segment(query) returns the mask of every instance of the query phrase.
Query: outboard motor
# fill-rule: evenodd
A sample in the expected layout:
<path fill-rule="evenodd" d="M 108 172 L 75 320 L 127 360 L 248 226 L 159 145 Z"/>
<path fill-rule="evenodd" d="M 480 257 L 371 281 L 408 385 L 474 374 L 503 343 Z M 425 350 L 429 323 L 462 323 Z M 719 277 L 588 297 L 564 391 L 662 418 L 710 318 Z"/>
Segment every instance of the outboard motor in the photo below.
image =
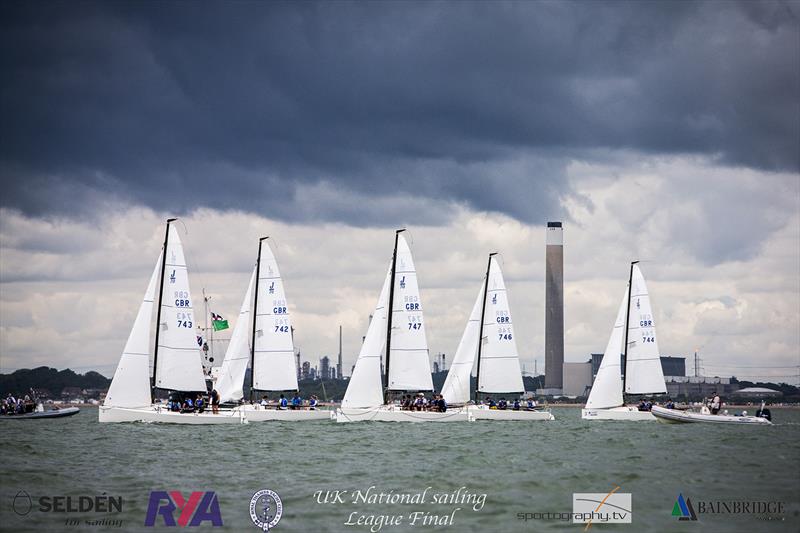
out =
<path fill-rule="evenodd" d="M 771 413 L 769 409 L 762 408 L 758 410 L 757 409 L 755 416 L 758 417 L 764 418 L 770 421 L 771 421 Z"/>

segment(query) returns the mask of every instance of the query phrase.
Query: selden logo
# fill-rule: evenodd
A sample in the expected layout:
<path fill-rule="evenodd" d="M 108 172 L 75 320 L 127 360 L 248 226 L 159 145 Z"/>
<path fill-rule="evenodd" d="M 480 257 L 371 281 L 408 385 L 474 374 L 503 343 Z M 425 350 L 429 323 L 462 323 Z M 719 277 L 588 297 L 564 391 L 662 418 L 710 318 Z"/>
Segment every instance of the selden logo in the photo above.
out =
<path fill-rule="evenodd" d="M 677 516 L 679 520 L 684 521 L 690 520 L 693 521 L 697 521 L 697 517 L 691 502 L 690 498 L 684 499 L 682 493 L 680 493 L 673 507 L 672 516 Z"/>
<path fill-rule="evenodd" d="M 594 523 L 632 523 L 632 498 L 630 493 L 618 493 L 619 485 L 607 493 L 573 493 L 573 523 L 586 523 L 586 530 Z"/>
<path fill-rule="evenodd" d="M 219 504 L 216 493 L 212 491 L 202 492 L 196 491 L 191 493 L 187 499 L 180 491 L 151 491 L 144 526 L 151 527 L 156 525 L 158 514 L 162 517 L 164 526 L 172 526 L 191 527 L 203 525 L 204 522 L 209 522 L 213 526 L 223 526 Z M 179 511 L 177 521 L 175 517 L 175 511 Z"/>

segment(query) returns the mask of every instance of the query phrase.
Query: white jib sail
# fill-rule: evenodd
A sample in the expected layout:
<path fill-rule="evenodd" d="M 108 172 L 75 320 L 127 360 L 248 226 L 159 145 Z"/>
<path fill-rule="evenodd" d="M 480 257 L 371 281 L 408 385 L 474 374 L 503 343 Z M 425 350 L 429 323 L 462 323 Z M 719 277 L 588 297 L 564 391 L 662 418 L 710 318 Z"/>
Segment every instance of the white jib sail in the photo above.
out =
<path fill-rule="evenodd" d="M 650 299 L 646 284 L 638 265 L 633 266 L 626 369 L 625 392 L 631 394 L 645 394 L 666 393 L 666 387 L 660 360 L 660 354 L 656 337 L 655 321 L 652 311 Z"/>
<path fill-rule="evenodd" d="M 342 408 L 368 408 L 377 407 L 383 404 L 381 365 L 380 364 L 381 354 L 385 346 L 388 299 L 391 271 L 388 271 L 375 309 L 351 377 L 342 402 Z"/>
<path fill-rule="evenodd" d="M 489 272 L 488 287 L 485 305 L 483 332 L 478 390 L 485 393 L 509 393 L 524 392 L 524 388 L 516 343 L 506 289 L 500 267 L 495 256 L 491 258 Z"/>
<path fill-rule="evenodd" d="M 196 338 L 196 327 L 190 292 L 188 273 L 183 248 L 176 227 L 170 224 L 164 276 L 161 310 L 157 366 L 155 370 L 157 388 L 181 391 L 205 391 L 206 387 L 200 350 Z"/>
<path fill-rule="evenodd" d="M 398 236 L 395 276 L 392 316 L 392 327 L 389 359 L 389 380 L 388 389 L 393 390 L 433 390 L 430 362 L 423 317 L 423 309 L 419 291 L 416 271 L 410 249 L 403 235 Z"/>
<path fill-rule="evenodd" d="M 150 384 L 150 338 L 152 315 L 157 284 L 161 266 L 161 254 L 160 254 L 124 349 L 104 402 L 104 406 L 134 408 L 145 407 L 151 405 Z"/>
<path fill-rule="evenodd" d="M 253 372 L 254 380 L 253 389 L 269 391 L 298 390 L 297 373 L 295 363 L 291 321 L 284 288 L 277 262 L 268 241 L 265 241 L 261 249 L 259 272 L 257 287 L 258 295 L 255 332 Z"/>
<path fill-rule="evenodd" d="M 442 388 L 442 394 L 448 404 L 463 404 L 468 402 L 470 398 L 470 387 L 471 373 L 475 360 L 480 332 L 481 306 L 483 298 L 485 280 L 481 285 L 476 299 L 444 384 Z"/>
<path fill-rule="evenodd" d="M 609 408 L 623 405 L 623 399 L 621 373 L 621 362 L 624 339 L 625 317 L 629 292 L 626 288 L 610 337 L 586 404 L 586 408 Z"/>
<path fill-rule="evenodd" d="M 240 311 L 239 315 L 230 340 L 215 386 L 222 402 L 239 401 L 243 396 L 243 381 L 250 357 L 249 339 L 250 335 L 250 310 L 252 303 L 252 293 L 255 282 L 256 270 L 254 268 Z"/>

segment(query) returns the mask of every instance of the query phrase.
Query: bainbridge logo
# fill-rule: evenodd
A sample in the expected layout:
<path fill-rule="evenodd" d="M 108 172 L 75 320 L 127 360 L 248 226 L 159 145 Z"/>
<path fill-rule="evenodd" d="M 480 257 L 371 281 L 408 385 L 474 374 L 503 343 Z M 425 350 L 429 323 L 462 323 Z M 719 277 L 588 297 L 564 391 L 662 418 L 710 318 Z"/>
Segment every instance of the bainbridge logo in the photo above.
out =
<path fill-rule="evenodd" d="M 223 525 L 218 499 L 215 491 L 208 491 L 204 492 L 194 491 L 186 499 L 180 491 L 151 491 L 144 527 L 154 527 L 160 514 L 164 526 L 171 527 L 177 526 L 184 527 L 193 527 L 202 525 L 206 522 L 215 527 Z M 175 511 L 178 511 L 178 516 L 176 521 Z"/>
<path fill-rule="evenodd" d="M 672 516 L 676 516 L 681 521 L 698 521 L 697 517 L 691 502 L 691 498 L 684 498 L 681 492 L 679 495 L 673 507 Z"/>

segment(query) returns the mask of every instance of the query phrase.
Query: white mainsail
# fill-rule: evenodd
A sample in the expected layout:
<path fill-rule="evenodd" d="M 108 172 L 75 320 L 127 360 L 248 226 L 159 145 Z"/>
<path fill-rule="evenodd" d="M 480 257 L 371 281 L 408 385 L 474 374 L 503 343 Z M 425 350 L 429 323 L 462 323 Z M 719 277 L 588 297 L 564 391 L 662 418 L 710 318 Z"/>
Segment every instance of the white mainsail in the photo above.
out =
<path fill-rule="evenodd" d="M 639 267 L 635 263 L 632 274 L 631 299 L 629 320 L 625 386 L 625 393 L 634 394 L 645 394 L 666 393 L 666 387 L 660 360 L 660 354 L 656 338 L 655 323 L 649 295 L 645 281 Z"/>
<path fill-rule="evenodd" d="M 257 390 L 273 391 L 298 390 L 297 374 L 294 358 L 291 321 L 282 279 L 275 257 L 268 241 L 261 248 L 259 272 L 257 286 L 258 296 L 257 300 L 253 370 L 253 388 Z"/>
<path fill-rule="evenodd" d="M 243 396 L 243 383 L 250 356 L 249 338 L 250 334 L 250 310 L 252 303 L 252 293 L 255 282 L 256 272 L 255 267 L 244 297 L 238 318 L 219 373 L 215 387 L 220 397 L 221 402 L 239 401 Z"/>
<path fill-rule="evenodd" d="M 506 289 L 501 270 L 495 256 L 491 256 L 485 305 L 482 343 L 478 391 L 485 393 L 505 393 L 524 392 L 524 388 L 516 343 Z"/>
<path fill-rule="evenodd" d="M 470 389 L 471 371 L 474 365 L 480 332 L 480 325 L 485 279 L 480 288 L 478 294 L 449 371 L 442 389 L 442 394 L 447 404 L 466 404 L 470 398 Z"/>
<path fill-rule="evenodd" d="M 156 386 L 160 388 L 181 391 L 205 391 L 206 387 L 200 351 L 196 342 L 195 324 L 186 263 L 182 245 L 177 231 L 173 225 L 169 224 L 161 306 L 159 343 L 157 347 L 158 352 L 156 374 Z"/>
<path fill-rule="evenodd" d="M 397 245 L 395 267 L 395 279 L 393 291 L 392 327 L 389 360 L 389 378 L 388 389 L 393 390 L 433 390 L 433 386 L 425 327 L 416 271 L 410 249 L 403 235 L 399 234 L 397 238 Z"/>
<path fill-rule="evenodd" d="M 625 314 L 627 309 L 629 292 L 626 288 L 610 337 L 586 404 L 586 408 L 608 408 L 622 406 L 623 400 L 621 374 L 621 359 L 624 340 L 625 322 Z"/>
<path fill-rule="evenodd" d="M 391 275 L 390 268 L 384 283 L 351 377 L 342 402 L 342 408 L 368 408 L 377 407 L 383 404 L 381 365 L 381 354 L 385 346 L 388 298 Z"/>
<path fill-rule="evenodd" d="M 161 267 L 162 255 L 160 254 L 124 349 L 104 402 L 103 406 L 132 408 L 145 407 L 151 405 L 150 384 L 150 335 L 155 293 Z"/>

